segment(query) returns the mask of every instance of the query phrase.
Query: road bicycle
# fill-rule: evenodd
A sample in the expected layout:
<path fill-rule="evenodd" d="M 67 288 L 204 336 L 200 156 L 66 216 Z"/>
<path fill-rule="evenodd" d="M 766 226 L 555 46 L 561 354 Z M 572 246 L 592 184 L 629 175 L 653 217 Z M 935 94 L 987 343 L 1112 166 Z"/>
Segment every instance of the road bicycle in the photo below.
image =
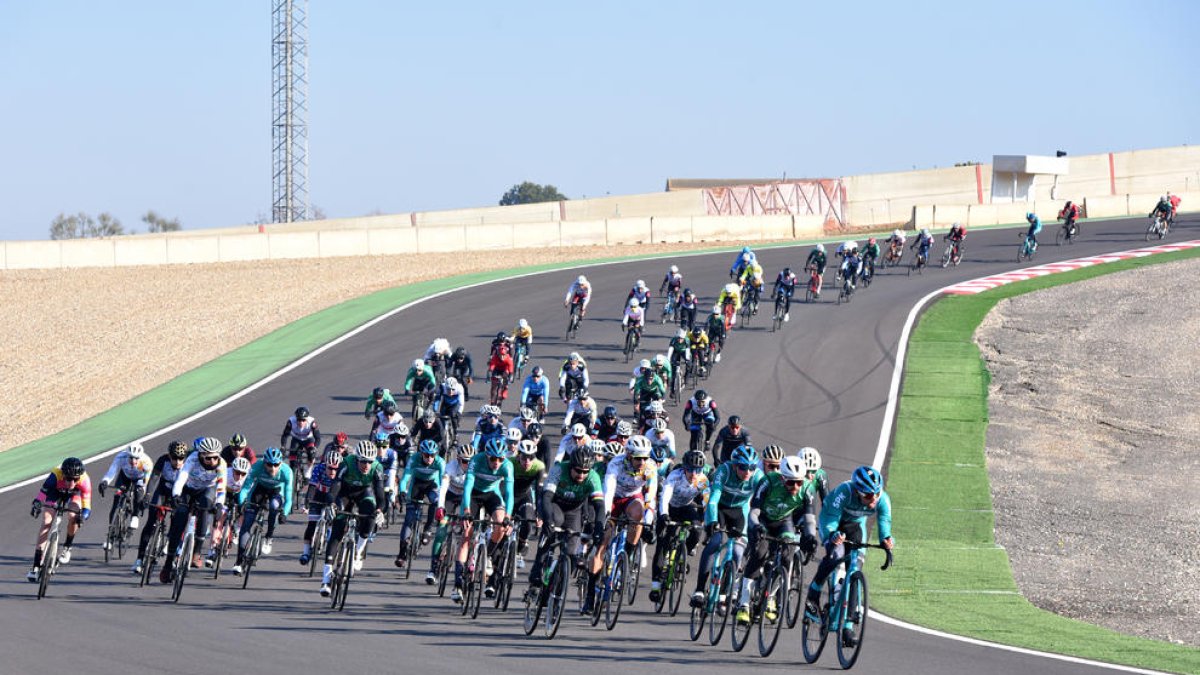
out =
<path fill-rule="evenodd" d="M 575 338 L 582 319 L 582 299 L 576 297 L 571 303 L 568 324 L 565 335 L 565 339 L 569 341 Z"/>
<path fill-rule="evenodd" d="M 51 525 L 49 536 L 45 547 L 43 551 L 41 563 L 37 570 L 38 585 L 37 594 L 38 599 L 45 597 L 50 580 L 56 572 L 59 566 L 59 544 L 63 518 L 63 514 L 70 502 L 70 498 L 63 498 L 57 500 L 52 507 L 55 513 Z"/>
<path fill-rule="evenodd" d="M 436 577 L 436 594 L 440 597 L 444 597 L 448 581 L 452 576 L 455 565 L 455 556 L 459 543 L 456 538 L 463 536 L 460 516 L 448 516 L 445 522 L 439 524 L 437 533 L 434 540 L 433 557 L 434 570 Z"/>
<path fill-rule="evenodd" d="M 682 600 L 686 594 L 686 577 L 689 570 L 687 540 L 694 524 L 689 521 L 676 522 L 666 518 L 663 537 L 670 545 L 662 561 L 662 575 L 659 599 L 654 602 L 655 613 L 662 613 L 665 609 L 673 618 L 677 613 Z"/>
<path fill-rule="evenodd" d="M 1170 226 L 1169 222 L 1162 217 L 1161 214 L 1156 214 L 1152 219 L 1145 233 L 1145 240 L 1148 241 L 1156 237 L 1160 240 L 1164 238 L 1168 232 Z"/>
<path fill-rule="evenodd" d="M 328 505 L 322 508 L 320 516 L 316 522 L 311 543 L 310 558 L 308 565 L 308 577 L 314 577 L 319 565 L 318 560 L 323 561 L 326 556 L 330 530 L 334 516 L 333 507 Z"/>
<path fill-rule="evenodd" d="M 731 629 L 734 651 L 741 651 L 748 641 L 750 633 L 757 624 L 758 647 L 760 656 L 767 657 L 773 652 L 782 629 L 787 622 L 788 605 L 791 594 L 791 584 L 795 581 L 792 567 L 795 563 L 799 542 L 793 539 L 788 540 L 762 533 L 761 537 L 768 542 L 768 553 L 761 577 L 757 582 L 749 599 L 750 621 L 743 623 L 735 620 Z"/>
<path fill-rule="evenodd" d="M 642 330 L 641 326 L 635 325 L 630 325 L 626 330 L 623 353 L 625 358 L 625 362 L 629 362 L 634 354 L 639 348 Z"/>
<path fill-rule="evenodd" d="M 732 298 L 725 300 L 722 309 L 722 313 L 726 334 L 731 329 L 736 313 L 736 307 L 735 302 Z"/>
<path fill-rule="evenodd" d="M 868 614 L 867 580 L 861 569 L 863 555 L 858 553 L 858 549 L 875 548 L 886 551 L 886 560 L 880 570 L 887 570 L 892 562 L 892 552 L 880 545 L 860 544 L 848 540 L 844 543 L 847 553 L 835 561 L 835 568 L 826 581 L 825 597 L 819 616 L 814 620 L 806 611 L 802 623 L 802 648 L 805 661 L 810 664 L 815 662 L 823 651 L 829 632 L 835 634 L 839 662 L 844 670 L 854 665 L 860 653 L 864 640 Z M 844 569 L 844 580 L 840 573 Z"/>
<path fill-rule="evenodd" d="M 249 542 L 243 553 L 242 570 L 242 588 L 246 589 L 253 569 L 262 553 L 262 544 L 265 536 L 266 520 L 269 516 L 269 508 L 267 504 L 255 504 L 255 516 L 249 532 Z"/>
<path fill-rule="evenodd" d="M 787 303 L 788 299 L 785 294 L 782 290 L 774 295 L 774 310 L 772 318 L 772 332 L 775 332 L 782 328 L 784 322 L 787 315 Z"/>
<path fill-rule="evenodd" d="M 616 626 L 627 591 L 626 586 L 629 581 L 631 572 L 629 557 L 626 552 L 627 528 L 632 521 L 623 516 L 613 520 L 613 531 L 605 554 L 600 577 L 592 590 L 593 598 L 591 625 L 597 625 L 602 615 L 605 620 L 605 628 L 610 631 Z"/>
<path fill-rule="evenodd" d="M 491 384 L 489 402 L 494 406 L 500 407 L 507 396 L 509 385 L 509 377 L 502 373 L 492 373 L 489 377 Z"/>
<path fill-rule="evenodd" d="M 243 511 L 242 507 L 235 504 L 231 507 L 226 507 L 223 519 L 223 523 L 219 530 L 221 534 L 220 541 L 216 540 L 217 527 L 214 522 L 214 537 L 211 562 L 213 579 L 218 579 L 224 560 L 235 547 L 236 538 Z"/>
<path fill-rule="evenodd" d="M 425 410 L 432 404 L 434 392 L 434 387 L 429 387 L 421 391 L 407 393 L 411 398 L 411 420 L 418 421 L 422 418 Z"/>
<path fill-rule="evenodd" d="M 543 536 L 547 538 L 545 559 L 542 563 L 540 584 L 535 592 L 532 588 L 525 596 L 525 610 L 523 627 L 526 635 L 531 635 L 536 629 L 544 613 L 543 633 L 547 639 L 553 639 L 557 632 L 567 603 L 570 586 L 576 564 L 568 547 L 573 536 L 580 534 L 557 526 L 549 526 Z M 543 550 L 543 546 L 539 546 L 539 550 Z"/>
<path fill-rule="evenodd" d="M 815 266 L 810 266 L 806 269 L 809 273 L 809 278 L 806 289 L 805 303 L 811 303 L 819 300 L 822 283 L 822 278 Z"/>
<path fill-rule="evenodd" d="M 490 518 L 471 520 L 473 526 L 474 542 L 468 552 L 468 557 L 463 567 L 463 575 L 465 582 L 463 593 L 462 615 L 475 619 L 479 613 L 490 562 L 487 552 L 489 542 L 491 537 L 493 524 Z"/>
<path fill-rule="evenodd" d="M 854 292 L 855 292 L 854 277 L 856 275 L 850 275 L 849 277 L 843 280 L 839 292 L 836 303 L 838 306 L 844 302 L 849 303 Z"/>
<path fill-rule="evenodd" d="M 528 347 L 524 341 L 514 339 L 514 353 L 513 357 L 515 372 L 515 379 L 519 381 L 522 377 L 523 370 L 527 364 L 528 356 Z"/>
<path fill-rule="evenodd" d="M 664 324 L 669 320 L 673 323 L 678 323 L 679 317 L 679 305 L 680 291 L 667 292 L 666 300 L 661 315 L 661 323 Z"/>
<path fill-rule="evenodd" d="M 489 582 L 494 590 L 493 601 L 493 607 L 505 613 L 508 609 L 516 573 L 517 545 L 518 534 L 521 524 L 535 522 L 536 519 L 530 519 L 514 517 L 508 527 L 508 532 L 501 541 L 496 554 L 497 565 Z"/>
<path fill-rule="evenodd" d="M 1017 259 L 1019 263 L 1025 260 L 1032 260 L 1037 251 L 1037 243 L 1033 236 L 1029 234 L 1022 234 L 1022 244 L 1019 246 Z"/>
<path fill-rule="evenodd" d="M 709 641 L 712 646 L 718 644 L 724 633 L 739 584 L 739 567 L 735 553 L 739 537 L 733 535 L 723 528 L 715 528 L 713 536 L 720 534 L 725 536 L 718 553 L 712 557 L 711 567 L 703 601 L 697 606 L 693 606 L 691 611 L 689 637 L 694 641 L 698 640 L 703 631 L 706 620 L 709 627 Z"/>
<path fill-rule="evenodd" d="M 410 578 L 412 569 L 420 554 L 421 548 L 425 542 L 425 509 L 429 507 L 424 502 L 414 498 L 408 502 L 404 512 L 404 523 L 402 527 L 401 540 L 405 542 L 406 563 L 403 569 L 403 579 Z M 408 539 L 403 539 L 406 534 Z"/>
<path fill-rule="evenodd" d="M 889 244 L 884 256 L 884 265 L 887 267 L 896 267 L 900 262 L 903 256 L 903 245 L 896 242 Z"/>
<path fill-rule="evenodd" d="M 197 508 L 198 500 L 193 499 L 189 506 L 186 514 L 187 524 L 182 540 L 176 551 L 171 599 L 175 603 L 179 603 L 188 573 L 193 564 L 196 549 L 203 550 L 208 534 L 202 532 L 198 545 L 196 534 L 196 523 L 198 514 L 203 509 Z"/>
<path fill-rule="evenodd" d="M 334 560 L 330 582 L 331 609 L 338 611 L 344 610 L 350 582 L 354 575 L 354 565 L 356 558 L 365 558 L 367 543 L 359 533 L 358 520 L 364 518 L 374 518 L 373 514 L 359 514 L 355 508 L 341 513 L 336 516 L 346 520 L 346 529 L 340 542 Z M 362 554 L 357 553 L 361 546 Z"/>
<path fill-rule="evenodd" d="M 928 263 L 928 250 L 924 249 L 919 249 L 912 263 L 910 263 L 908 273 L 910 276 L 914 272 L 921 274 Z"/>
<path fill-rule="evenodd" d="M 168 528 L 166 519 L 166 515 L 172 511 L 171 507 L 164 505 L 152 504 L 149 509 L 147 526 L 151 532 L 144 555 L 141 575 L 139 581 L 139 587 L 143 587 L 151 582 L 153 578 L 153 572 L 159 557 L 165 554 L 167 543 Z"/>
<path fill-rule="evenodd" d="M 759 303 L 759 296 L 760 292 L 758 287 L 751 283 L 746 285 L 743 290 L 743 302 L 741 312 L 743 328 L 747 328 L 752 317 L 756 315 Z"/>
<path fill-rule="evenodd" d="M 947 244 L 943 253 L 941 261 L 941 267 L 945 268 L 951 265 L 956 266 L 961 262 L 963 242 L 959 241 L 952 241 Z"/>
<path fill-rule="evenodd" d="M 874 277 L 875 265 L 872 257 L 863 256 L 859 268 L 858 276 L 859 282 L 863 288 L 869 287 Z"/>
<path fill-rule="evenodd" d="M 1078 235 L 1078 225 L 1073 221 L 1065 221 L 1062 226 L 1058 231 L 1055 238 L 1056 245 L 1073 244 Z"/>
<path fill-rule="evenodd" d="M 104 546 L 104 554 L 106 563 L 113 559 L 119 560 L 123 557 L 127 543 L 132 532 L 130 525 L 133 514 L 133 503 L 124 489 L 117 489 L 114 494 L 115 507 L 109 523 Z"/>

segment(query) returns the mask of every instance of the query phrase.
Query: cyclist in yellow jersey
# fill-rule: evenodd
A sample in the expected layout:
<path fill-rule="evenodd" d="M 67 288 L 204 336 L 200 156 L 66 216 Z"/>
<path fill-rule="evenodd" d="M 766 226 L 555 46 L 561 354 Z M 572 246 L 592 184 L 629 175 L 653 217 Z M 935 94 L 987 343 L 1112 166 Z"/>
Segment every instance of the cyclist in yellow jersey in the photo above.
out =
<path fill-rule="evenodd" d="M 746 297 L 748 302 L 753 298 L 755 307 L 755 315 L 757 312 L 757 302 L 759 298 L 763 284 L 763 280 L 764 270 L 760 263 L 755 259 L 746 266 L 739 278 L 739 283 L 744 287 L 748 287 Z"/>
<path fill-rule="evenodd" d="M 518 343 L 524 345 L 526 357 L 531 356 L 531 345 L 533 336 L 533 332 L 529 323 L 526 319 L 522 318 L 512 332 L 511 339 L 515 347 Z"/>
<path fill-rule="evenodd" d="M 716 307 L 722 311 L 727 302 L 732 302 L 734 311 L 733 315 L 729 323 L 730 327 L 736 325 L 737 313 L 741 307 L 740 285 L 736 283 L 728 283 L 723 288 L 717 299 Z"/>

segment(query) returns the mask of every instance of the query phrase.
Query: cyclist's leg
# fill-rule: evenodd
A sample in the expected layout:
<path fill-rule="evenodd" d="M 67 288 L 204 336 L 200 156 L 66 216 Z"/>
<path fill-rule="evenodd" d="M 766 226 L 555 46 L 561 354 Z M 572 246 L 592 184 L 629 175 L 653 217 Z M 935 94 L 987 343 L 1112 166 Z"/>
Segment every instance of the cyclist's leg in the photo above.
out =
<path fill-rule="evenodd" d="M 632 557 L 640 540 L 643 527 L 642 521 L 645 510 L 642 493 L 640 491 L 629 501 L 625 508 L 624 513 L 629 519 L 631 523 L 626 541 L 626 552 Z"/>

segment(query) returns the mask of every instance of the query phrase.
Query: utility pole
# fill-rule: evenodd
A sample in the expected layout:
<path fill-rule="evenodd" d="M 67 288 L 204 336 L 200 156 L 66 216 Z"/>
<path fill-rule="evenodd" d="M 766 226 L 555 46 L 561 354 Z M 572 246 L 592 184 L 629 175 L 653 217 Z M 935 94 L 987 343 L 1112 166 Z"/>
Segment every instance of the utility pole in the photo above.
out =
<path fill-rule="evenodd" d="M 275 0 L 273 12 L 272 50 L 273 72 L 273 98 L 272 102 L 273 192 L 272 221 L 277 223 L 307 220 L 309 215 L 307 113 L 307 0 Z"/>

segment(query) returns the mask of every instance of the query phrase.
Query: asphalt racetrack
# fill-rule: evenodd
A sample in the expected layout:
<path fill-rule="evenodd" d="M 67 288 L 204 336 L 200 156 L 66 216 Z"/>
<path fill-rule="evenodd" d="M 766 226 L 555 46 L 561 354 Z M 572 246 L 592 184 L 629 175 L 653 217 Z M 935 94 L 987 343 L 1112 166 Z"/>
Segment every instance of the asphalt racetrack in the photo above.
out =
<path fill-rule="evenodd" d="M 0 494 L 0 673 L 32 673 L 74 669 L 96 675 L 147 673 L 312 673 L 316 672 L 544 674 L 622 672 L 750 673 L 753 669 L 838 668 L 832 642 L 814 666 L 802 663 L 799 627 L 786 631 L 771 658 L 759 658 L 752 643 L 741 653 L 731 652 L 728 635 L 715 647 L 689 641 L 685 607 L 676 618 L 655 614 L 647 598 L 649 568 L 634 606 L 624 608 L 614 632 L 591 627 L 570 608 L 554 641 L 524 637 L 521 626 L 522 571 L 508 613 L 501 614 L 486 602 L 477 621 L 460 617 L 457 607 L 425 585 L 426 552 L 409 580 L 401 581 L 394 566 L 398 526 L 382 532 L 352 586 L 344 613 L 334 612 L 298 563 L 304 517 L 296 515 L 278 530 L 273 554 L 262 561 L 246 590 L 231 574 L 215 580 L 192 574 L 179 604 L 171 604 L 169 586 L 138 587 L 129 570 L 133 554 L 106 566 L 100 546 L 110 501 L 96 499 L 93 516 L 76 541 L 73 560 L 56 575 L 44 601 L 25 580 L 37 528 L 27 509 L 38 488 L 31 486 Z M 171 440 L 245 433 L 257 450 L 273 444 L 295 406 L 310 406 L 325 435 L 343 429 L 361 438 L 369 428 L 361 413 L 365 396 L 378 384 L 401 390 L 406 368 L 436 336 L 467 346 L 482 373 L 490 338 L 525 316 L 535 329 L 532 363 L 543 365 L 552 377 L 568 351 L 579 350 L 589 363 L 597 404 L 617 403 L 623 418 L 633 415 L 626 390 L 633 364 L 622 360 L 620 314 L 629 287 L 642 278 L 656 291 L 669 263 L 678 263 L 688 286 L 710 303 L 727 279 L 733 252 L 606 265 L 534 275 L 451 293 L 398 313 L 223 409 L 145 445 L 156 458 Z M 831 256 L 826 291 L 817 305 L 795 304 L 784 330 L 772 334 L 768 299 L 749 329 L 736 329 L 706 387 L 724 415 L 741 414 L 757 448 L 775 442 L 790 452 L 805 444 L 819 448 L 832 481 L 843 481 L 855 466 L 873 461 L 901 330 L 910 308 L 925 294 L 952 283 L 1030 265 L 1016 263 L 1017 229 L 971 231 L 961 267 L 938 268 L 944 231 L 935 233 L 934 266 L 910 277 L 905 268 L 880 269 L 874 284 L 856 294 L 850 304 L 836 307 Z M 856 671 L 867 673 L 1087 673 L 1104 669 L 962 643 L 871 621 Z M 1143 247 L 1144 218 L 1083 223 L 1082 239 L 1072 246 L 1054 246 L 1055 223 L 1046 223 L 1035 264 Z M 563 342 L 565 289 L 581 270 L 593 281 L 593 301 L 575 343 Z M 760 250 L 769 283 L 784 264 L 800 273 L 808 246 Z M 640 357 L 664 352 L 672 327 L 657 323 L 661 302 L 655 300 Z M 1164 243 L 1196 238 L 1196 223 L 1181 220 Z M 687 434 L 679 421 L 681 407 L 668 406 L 677 440 L 686 448 Z M 563 407 L 554 400 L 547 429 L 556 443 Z M 477 378 L 467 412 L 477 411 L 486 386 Z M 105 473 L 109 459 L 87 466 L 94 482 Z M 895 565 L 905 565 L 904 542 L 899 541 Z M 511 397 L 505 414 L 516 411 Z M 407 418 L 408 402 L 398 401 Z"/>

